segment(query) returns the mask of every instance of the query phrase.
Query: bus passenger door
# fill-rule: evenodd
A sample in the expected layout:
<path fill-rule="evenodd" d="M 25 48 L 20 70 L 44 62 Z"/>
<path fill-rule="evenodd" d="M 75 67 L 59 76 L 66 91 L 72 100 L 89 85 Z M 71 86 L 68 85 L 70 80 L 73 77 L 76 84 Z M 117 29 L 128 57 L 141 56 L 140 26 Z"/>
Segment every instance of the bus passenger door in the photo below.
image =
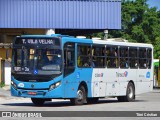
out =
<path fill-rule="evenodd" d="M 67 99 L 67 97 L 71 97 L 75 96 L 76 92 L 72 90 L 75 88 L 74 80 L 75 82 L 75 77 L 73 73 L 74 73 L 75 69 L 75 43 L 66 43 L 64 46 L 64 64 L 63 62 L 64 66 L 64 79 L 63 81 L 65 86 L 64 87 L 64 93 L 65 91 L 64 95 Z"/>

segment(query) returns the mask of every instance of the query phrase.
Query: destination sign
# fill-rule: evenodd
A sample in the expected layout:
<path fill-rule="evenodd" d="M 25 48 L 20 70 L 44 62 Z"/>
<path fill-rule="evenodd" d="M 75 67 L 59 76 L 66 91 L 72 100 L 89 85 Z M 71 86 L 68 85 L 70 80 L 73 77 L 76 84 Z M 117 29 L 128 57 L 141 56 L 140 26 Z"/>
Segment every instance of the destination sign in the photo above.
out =
<path fill-rule="evenodd" d="M 44 45 L 60 45 L 59 39 L 57 38 L 54 39 L 50 38 L 17 38 L 15 42 L 15 44 L 27 44 L 25 45 L 30 44 L 35 45 L 39 44 Z"/>

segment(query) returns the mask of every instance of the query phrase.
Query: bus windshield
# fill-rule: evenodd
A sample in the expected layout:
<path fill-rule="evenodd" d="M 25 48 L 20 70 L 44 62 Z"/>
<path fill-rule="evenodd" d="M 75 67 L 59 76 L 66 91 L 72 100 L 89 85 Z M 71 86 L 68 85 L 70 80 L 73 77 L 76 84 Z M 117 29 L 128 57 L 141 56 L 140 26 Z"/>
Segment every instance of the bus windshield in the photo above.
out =
<path fill-rule="evenodd" d="M 21 74 L 28 74 L 45 75 L 60 74 L 62 69 L 62 51 L 59 49 L 50 49 L 44 48 L 46 49 L 40 49 L 30 48 L 22 47 L 21 49 L 17 48 L 16 50 L 14 47 L 13 51 L 12 68 L 12 72 Z"/>

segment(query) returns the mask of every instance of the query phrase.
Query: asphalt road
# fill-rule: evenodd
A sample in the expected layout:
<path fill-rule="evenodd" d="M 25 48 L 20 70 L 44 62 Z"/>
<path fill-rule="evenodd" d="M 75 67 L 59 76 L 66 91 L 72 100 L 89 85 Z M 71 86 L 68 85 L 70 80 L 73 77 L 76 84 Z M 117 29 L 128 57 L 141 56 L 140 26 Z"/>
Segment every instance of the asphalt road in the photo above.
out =
<path fill-rule="evenodd" d="M 136 98 L 135 102 L 118 102 L 116 98 L 110 98 L 100 99 L 98 103 L 96 104 L 88 104 L 80 106 L 72 106 L 68 100 L 52 100 L 52 102 L 49 102 L 45 103 L 45 105 L 41 107 L 38 107 L 34 106 L 29 98 L 23 98 L 11 97 L 9 93 L 9 91 L 5 91 L 1 89 L 0 90 L 0 111 L 160 111 L 160 90 L 153 90 L 152 92 L 143 94 L 136 96 Z M 112 118 L 112 120 L 117 119 L 122 119 L 122 120 L 126 119 L 129 120 L 126 118 Z M 71 117 L 73 118 L 64 118 L 67 119 L 79 119 L 81 118 L 77 118 Z M 158 118 L 151 118 L 147 117 L 147 120 L 152 119 L 156 119 L 158 120 Z M 59 118 L 59 117 L 55 119 L 65 119 L 63 118 Z M 87 118 L 84 120 L 88 119 L 88 120 L 92 118 Z M 138 118 L 139 119 L 143 119 L 142 117 Z M 132 119 L 136 119 L 134 118 L 129 118 Z M 93 118 L 96 119 L 96 117 Z M 50 119 L 52 118 L 47 118 Z"/>

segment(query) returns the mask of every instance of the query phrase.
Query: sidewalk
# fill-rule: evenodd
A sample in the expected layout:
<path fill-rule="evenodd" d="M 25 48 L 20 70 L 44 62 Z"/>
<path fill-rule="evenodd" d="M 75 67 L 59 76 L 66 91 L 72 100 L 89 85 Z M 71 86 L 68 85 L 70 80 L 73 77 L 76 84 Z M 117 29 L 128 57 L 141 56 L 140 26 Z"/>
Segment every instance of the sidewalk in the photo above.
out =
<path fill-rule="evenodd" d="M 0 88 L 0 97 L 3 96 L 7 96 L 5 97 L 10 96 L 11 96 L 10 93 L 10 86 L 5 86 L 2 88 Z"/>
<path fill-rule="evenodd" d="M 10 87 L 11 86 L 7 85 L 2 88 L 3 89 L 7 91 L 10 91 Z"/>

